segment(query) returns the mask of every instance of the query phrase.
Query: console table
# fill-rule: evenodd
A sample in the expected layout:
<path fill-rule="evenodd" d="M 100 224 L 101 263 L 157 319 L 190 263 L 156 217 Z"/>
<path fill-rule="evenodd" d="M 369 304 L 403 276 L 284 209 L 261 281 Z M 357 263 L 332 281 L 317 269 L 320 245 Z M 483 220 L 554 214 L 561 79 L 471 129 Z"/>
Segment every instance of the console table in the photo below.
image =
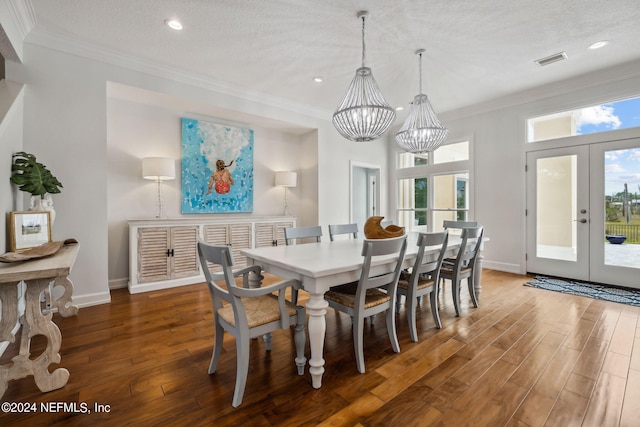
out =
<path fill-rule="evenodd" d="M 0 398 L 4 395 L 9 381 L 32 375 L 38 388 L 44 392 L 61 388 L 68 382 L 69 372 L 66 368 L 59 368 L 50 373 L 48 370 L 49 365 L 60 363 L 61 357 L 59 353 L 62 337 L 59 329 L 52 320 L 54 311 L 65 317 L 76 315 L 79 308 L 71 303 L 73 284 L 68 277 L 78 254 L 79 244 L 64 245 L 59 251 L 49 257 L 11 264 L 0 264 L 0 299 L 2 306 L 0 316 L 0 341 L 15 342 L 15 335 L 12 331 L 19 320 L 19 290 L 23 281 L 25 288 L 25 301 L 24 314 L 21 318 L 22 329 L 19 354 L 12 358 L 12 364 L 0 366 Z M 31 337 L 42 334 L 47 340 L 47 347 L 35 360 L 30 359 Z M 58 287 L 64 288 L 64 294 L 57 298 L 50 294 L 49 288 L 52 283 L 54 289 Z M 41 307 L 40 296 L 43 291 L 47 297 L 48 303 L 45 308 Z"/>

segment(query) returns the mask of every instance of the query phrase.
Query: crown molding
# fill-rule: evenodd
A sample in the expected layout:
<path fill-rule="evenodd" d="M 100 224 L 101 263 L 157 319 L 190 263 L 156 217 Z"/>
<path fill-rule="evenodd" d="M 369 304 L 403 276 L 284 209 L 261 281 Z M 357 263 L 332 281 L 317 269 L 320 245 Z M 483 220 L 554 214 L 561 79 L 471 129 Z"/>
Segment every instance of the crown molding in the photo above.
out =
<path fill-rule="evenodd" d="M 24 40 L 29 33 L 36 27 L 37 21 L 35 11 L 30 0 L 6 0 L 10 16 L 12 17 L 16 27 L 22 40 Z"/>
<path fill-rule="evenodd" d="M 116 50 L 99 46 L 36 27 L 29 34 L 29 38 L 25 42 L 35 45 L 120 67 L 193 86 L 267 105 L 289 111 L 306 115 L 313 118 L 327 121 L 334 113 L 305 104 L 298 103 L 282 98 L 248 90 L 238 86 L 215 80 L 203 74 L 193 73 L 174 67 L 167 66 L 125 54 Z"/>
<path fill-rule="evenodd" d="M 3 5 L 0 6 L 0 16 L 2 23 L 0 26 L 0 51 L 5 59 L 13 62 L 22 63 L 22 52 L 23 42 L 27 35 L 36 25 L 35 11 L 30 0 L 5 0 Z"/>

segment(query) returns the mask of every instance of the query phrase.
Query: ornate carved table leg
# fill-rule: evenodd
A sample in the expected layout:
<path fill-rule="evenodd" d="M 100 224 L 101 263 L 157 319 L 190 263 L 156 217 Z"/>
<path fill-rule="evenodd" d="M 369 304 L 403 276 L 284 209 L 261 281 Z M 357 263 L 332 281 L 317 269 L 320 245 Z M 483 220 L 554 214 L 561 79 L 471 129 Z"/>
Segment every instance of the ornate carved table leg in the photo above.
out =
<path fill-rule="evenodd" d="M 38 279 L 24 282 L 27 284 L 25 298 L 25 321 L 19 355 L 13 358 L 15 375 L 21 375 L 14 378 L 21 378 L 31 373 L 40 391 L 51 391 L 62 387 L 67 383 L 69 376 L 68 370 L 59 368 L 50 373 L 48 369 L 49 364 L 59 363 L 61 359 L 59 352 L 61 346 L 62 336 L 59 329 L 52 320 L 52 313 L 43 314 L 40 305 L 40 295 L 49 285 L 51 279 Z M 43 335 L 47 340 L 47 346 L 43 353 L 34 360 L 30 360 L 30 343 L 32 336 Z"/>
<path fill-rule="evenodd" d="M 18 283 L 14 284 L 4 284 L 0 285 L 0 302 L 1 306 L 0 319 L 0 341 L 15 342 L 15 337 L 12 333 L 13 328 L 15 327 L 18 320 L 18 309 L 17 305 L 18 297 Z M 8 382 L 11 378 L 11 366 L 0 366 L 0 397 L 2 397 L 7 388 Z"/>
<path fill-rule="evenodd" d="M 322 294 L 318 294 L 312 293 L 306 305 L 307 313 L 309 314 L 308 327 L 311 355 L 309 362 L 310 367 L 309 371 L 312 377 L 312 386 L 317 389 L 321 388 L 322 380 L 322 376 L 325 371 L 324 367 L 325 361 L 323 358 L 323 352 L 326 327 L 325 315 L 327 311 L 328 303 L 324 298 Z"/>

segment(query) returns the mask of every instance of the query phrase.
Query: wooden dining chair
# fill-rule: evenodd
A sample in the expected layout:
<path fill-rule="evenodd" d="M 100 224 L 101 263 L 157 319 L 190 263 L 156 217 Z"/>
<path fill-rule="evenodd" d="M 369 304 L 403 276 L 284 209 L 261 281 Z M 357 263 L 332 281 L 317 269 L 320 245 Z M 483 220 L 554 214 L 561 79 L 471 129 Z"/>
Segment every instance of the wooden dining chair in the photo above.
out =
<path fill-rule="evenodd" d="M 478 307 L 478 303 L 474 286 L 474 275 L 476 262 L 482 242 L 483 232 L 483 227 L 462 228 L 460 248 L 457 255 L 452 264 L 448 264 L 443 263 L 440 272 L 441 278 L 451 280 L 452 293 L 456 316 L 460 316 L 460 303 L 461 281 L 466 279 L 469 291 L 474 307 Z"/>
<path fill-rule="evenodd" d="M 284 229 L 285 235 L 285 241 L 286 245 L 291 245 L 294 239 L 311 238 L 316 238 L 316 242 L 321 242 L 322 230 L 321 226 L 317 226 L 299 227 L 290 227 Z"/>
<path fill-rule="evenodd" d="M 284 229 L 285 237 L 285 245 L 292 245 L 292 241 L 297 239 L 310 238 L 315 238 L 317 243 L 321 242 L 322 230 L 321 226 L 310 226 L 306 227 L 290 227 Z M 297 305 L 298 295 L 298 289 L 294 289 L 291 293 L 291 298 L 293 303 Z"/>
<path fill-rule="evenodd" d="M 398 296 L 397 303 L 398 311 L 401 304 L 401 296 L 405 296 L 405 303 L 411 339 L 416 343 L 418 339 L 416 321 L 416 312 L 419 299 L 428 294 L 430 295 L 430 303 L 432 315 L 437 329 L 442 328 L 438 310 L 439 281 L 441 265 L 447 248 L 448 238 L 448 231 L 435 233 L 420 233 L 417 242 L 418 249 L 415 261 L 410 273 L 402 272 L 398 284 L 397 290 Z M 425 247 L 439 247 L 438 254 L 425 255 Z"/>
<path fill-rule="evenodd" d="M 394 352 L 398 353 L 400 349 L 396 332 L 395 313 L 396 289 L 406 250 L 407 244 L 405 236 L 395 238 L 363 241 L 362 254 L 364 258 L 361 275 L 359 281 L 331 288 L 325 295 L 330 307 L 350 315 L 352 319 L 353 336 L 357 367 L 359 373 L 365 373 L 365 368 L 363 346 L 363 327 L 365 318 L 386 311 L 386 323 L 388 335 Z M 395 255 L 391 265 L 391 270 L 381 274 L 371 274 L 372 262 L 380 257 Z M 386 292 L 380 289 L 385 288 Z"/>
<path fill-rule="evenodd" d="M 454 230 L 454 234 L 461 234 L 462 229 L 466 228 L 475 227 L 479 226 L 477 221 L 469 221 L 447 220 L 443 220 L 443 230 Z"/>
<path fill-rule="evenodd" d="M 478 225 L 477 221 L 469 221 L 447 220 L 443 220 L 443 229 L 449 231 L 453 234 L 460 235 L 463 229 L 471 227 L 477 227 Z M 455 262 L 455 258 L 445 258 L 442 263 L 446 265 L 451 265 Z M 444 284 L 444 278 L 443 280 L 443 286 Z"/>
<path fill-rule="evenodd" d="M 305 327 L 306 315 L 304 307 L 294 305 L 285 299 L 285 290 L 290 287 L 297 289 L 301 284 L 296 280 L 287 280 L 258 288 L 249 288 L 248 274 L 252 272 L 260 275 L 261 268 L 255 265 L 232 271 L 233 261 L 231 250 L 228 246 L 216 246 L 198 242 L 199 259 L 206 279 L 212 300 L 215 329 L 215 341 L 208 373 L 215 374 L 223 345 L 223 337 L 225 330 L 236 338 L 237 364 L 236 382 L 232 406 L 237 407 L 242 403 L 249 367 L 249 355 L 251 339 L 279 329 L 289 329 L 290 325 L 295 325 L 294 339 L 296 350 L 295 364 L 299 375 L 303 375 L 306 362 L 304 351 L 306 339 Z M 221 265 L 222 273 L 212 273 L 209 268 L 209 263 Z M 267 352 L 271 350 L 271 340 L 265 340 Z M 227 288 L 218 285 L 221 280 Z"/>
<path fill-rule="evenodd" d="M 350 224 L 329 224 L 329 230 L 330 240 L 334 242 L 334 236 L 344 234 L 351 234 L 354 238 L 358 238 L 358 227 L 356 223 Z"/>

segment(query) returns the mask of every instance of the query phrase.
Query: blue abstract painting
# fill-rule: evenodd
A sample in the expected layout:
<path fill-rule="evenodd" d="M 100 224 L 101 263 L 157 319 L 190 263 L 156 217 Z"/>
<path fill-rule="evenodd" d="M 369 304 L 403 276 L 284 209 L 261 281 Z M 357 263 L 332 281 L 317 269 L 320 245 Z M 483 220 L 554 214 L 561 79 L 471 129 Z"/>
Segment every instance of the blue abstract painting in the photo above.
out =
<path fill-rule="evenodd" d="M 181 209 L 182 213 L 244 213 L 253 211 L 253 160 L 254 138 L 253 130 L 229 126 L 195 119 L 182 118 L 182 180 Z"/>

